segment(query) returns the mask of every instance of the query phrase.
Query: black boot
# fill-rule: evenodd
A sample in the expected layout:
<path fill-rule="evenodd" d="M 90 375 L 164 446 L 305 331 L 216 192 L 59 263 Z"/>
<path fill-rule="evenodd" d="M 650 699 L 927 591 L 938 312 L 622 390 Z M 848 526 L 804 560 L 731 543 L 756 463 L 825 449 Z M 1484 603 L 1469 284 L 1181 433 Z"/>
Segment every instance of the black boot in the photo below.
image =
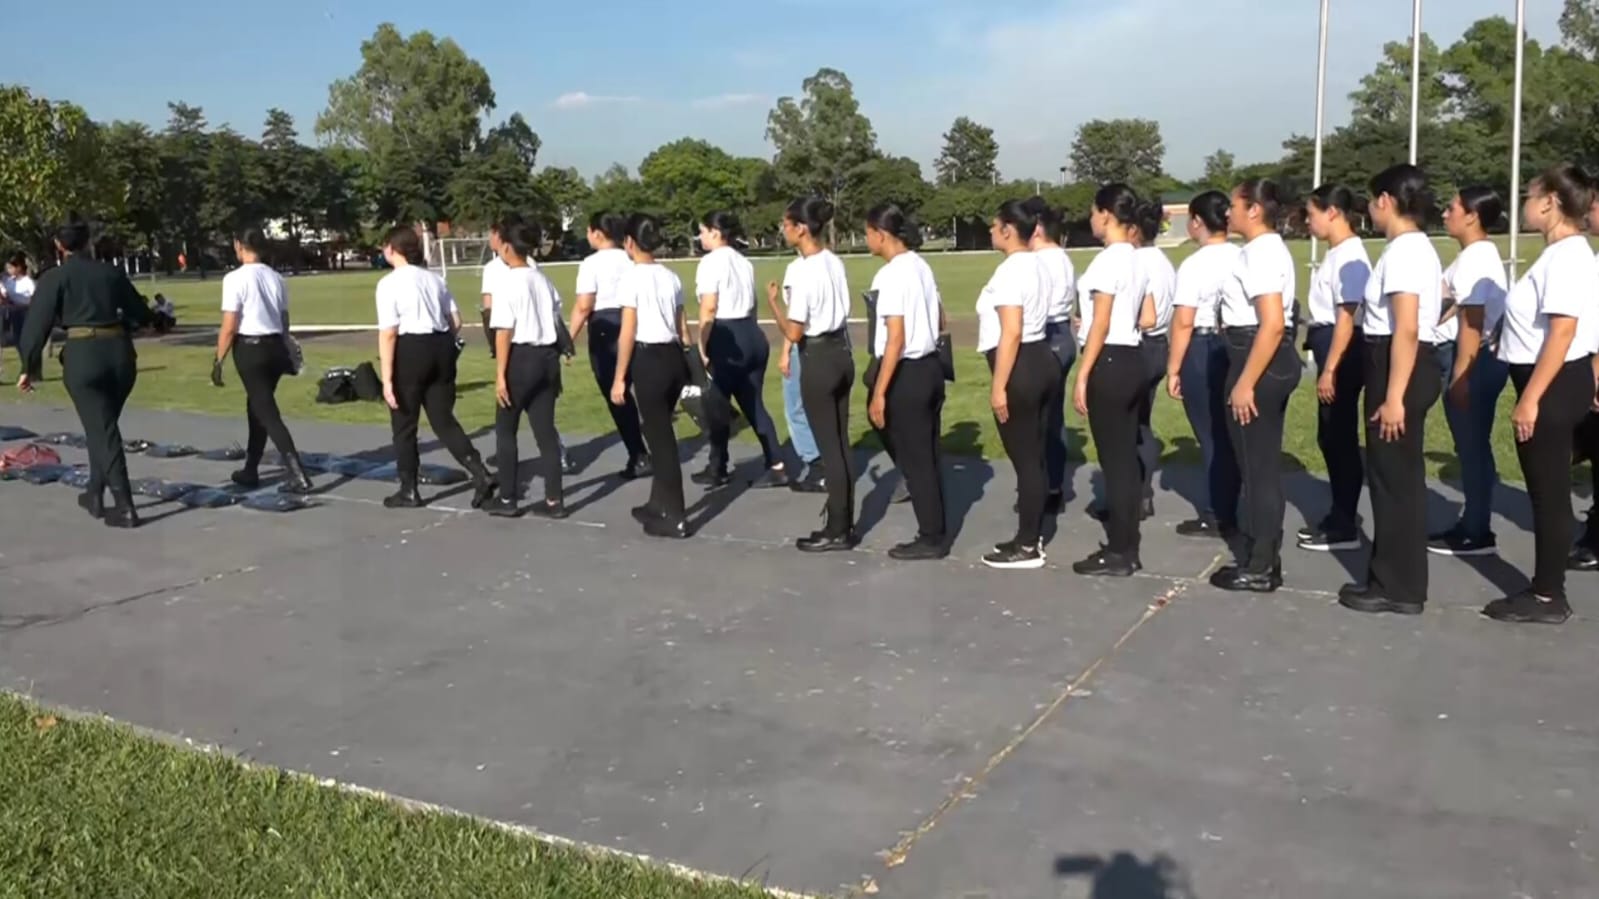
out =
<path fill-rule="evenodd" d="M 140 521 L 133 503 L 131 489 L 127 488 L 111 489 L 112 505 L 104 510 L 103 521 L 106 526 L 119 529 L 131 529 L 139 527 Z"/>
<path fill-rule="evenodd" d="M 303 465 L 300 456 L 296 451 L 284 455 L 283 464 L 288 476 L 287 480 L 280 488 L 280 492 L 285 494 L 304 495 L 311 493 L 313 489 L 313 484 Z"/>
<path fill-rule="evenodd" d="M 258 470 L 260 459 L 246 460 L 245 466 L 241 469 L 232 473 L 231 480 L 234 484 L 242 488 L 251 490 L 256 489 L 260 486 L 260 480 Z"/>
<path fill-rule="evenodd" d="M 383 504 L 386 508 L 394 509 L 403 508 L 418 508 L 424 505 L 418 491 L 416 476 L 402 474 L 399 479 L 400 485 L 399 490 L 393 495 L 384 499 Z"/>
<path fill-rule="evenodd" d="M 88 488 L 78 497 L 78 505 L 93 518 L 101 520 L 104 516 L 104 487 Z"/>
<path fill-rule="evenodd" d="M 480 509 L 496 494 L 497 486 L 480 457 L 474 456 L 464 460 L 464 467 L 471 476 L 473 485 L 473 495 L 471 503 L 471 508 Z"/>

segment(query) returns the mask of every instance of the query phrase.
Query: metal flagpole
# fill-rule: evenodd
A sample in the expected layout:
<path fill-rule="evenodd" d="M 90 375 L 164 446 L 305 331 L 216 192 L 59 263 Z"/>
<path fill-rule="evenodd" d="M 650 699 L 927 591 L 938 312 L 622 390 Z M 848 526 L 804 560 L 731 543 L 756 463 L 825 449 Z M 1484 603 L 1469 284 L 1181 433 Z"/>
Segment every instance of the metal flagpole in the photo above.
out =
<path fill-rule="evenodd" d="M 1520 171 L 1522 135 L 1523 68 L 1525 36 L 1525 0 L 1517 0 L 1515 18 L 1515 51 L 1512 138 L 1511 182 L 1508 200 L 1510 208 L 1509 274 L 1512 281 L 1516 278 L 1518 263 L 1518 240 L 1521 205 L 1521 175 Z"/>
<path fill-rule="evenodd" d="M 1421 23 L 1422 19 L 1422 0 L 1413 0 L 1412 67 L 1409 162 L 1414 166 L 1418 159 L 1418 135 L 1420 88 L 1420 58 L 1422 39 Z"/>
<path fill-rule="evenodd" d="M 1312 189 L 1321 186 L 1323 174 L 1323 163 L 1325 92 L 1328 34 L 1328 13 L 1330 0 L 1320 0 L 1320 11 L 1318 61 L 1315 112 L 1315 128 Z M 1310 257 L 1313 266 L 1318 260 L 1318 241 L 1312 236 Z"/>

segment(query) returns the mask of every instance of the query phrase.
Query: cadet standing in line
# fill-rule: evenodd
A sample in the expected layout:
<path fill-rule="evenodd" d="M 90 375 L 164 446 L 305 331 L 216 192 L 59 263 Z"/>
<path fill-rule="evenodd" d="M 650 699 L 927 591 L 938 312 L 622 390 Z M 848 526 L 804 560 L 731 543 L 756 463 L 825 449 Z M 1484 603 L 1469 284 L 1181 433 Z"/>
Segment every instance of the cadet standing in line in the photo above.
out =
<path fill-rule="evenodd" d="M 1073 316 L 1077 302 L 1076 271 L 1063 245 L 1063 216 L 1060 210 L 1050 207 L 1042 197 L 1035 196 L 1027 201 L 1028 210 L 1038 217 L 1039 223 L 1028 246 L 1047 273 L 1050 292 L 1045 338 L 1061 369 L 1057 400 L 1046 410 L 1045 431 L 1045 457 L 1048 492 L 1045 514 L 1057 514 L 1062 510 L 1067 462 L 1067 447 L 1065 439 L 1065 387 L 1068 374 L 1077 357 L 1078 347 L 1073 325 Z"/>
<path fill-rule="evenodd" d="M 490 359 L 496 358 L 497 343 L 492 324 L 492 308 L 497 279 L 510 270 L 502 255 L 504 236 L 509 229 L 525 223 L 520 216 L 512 215 L 490 227 L 489 248 L 494 256 L 483 266 L 481 278 L 481 307 L 482 327 L 489 345 Z M 560 462 L 563 473 L 570 474 L 575 472 L 576 466 L 570 458 L 563 440 L 558 436 Z M 539 266 L 531 254 L 525 259 L 527 267 L 537 270 Z M 558 319 L 562 313 L 560 309 L 555 312 Z"/>
<path fill-rule="evenodd" d="M 425 268 L 420 241 L 412 227 L 400 226 L 390 230 L 383 245 L 384 258 L 394 269 L 377 284 L 376 297 L 381 373 L 385 400 L 390 409 L 400 488 L 383 502 L 387 508 L 414 508 L 424 505 L 417 489 L 420 465 L 417 435 L 420 417 L 424 410 L 437 437 L 471 476 L 474 490 L 472 506 L 478 509 L 492 497 L 495 487 L 480 456 L 454 415 L 457 362 L 460 351 L 455 340 L 461 325 L 457 303 L 442 278 Z"/>
<path fill-rule="evenodd" d="M 543 272 L 529 263 L 540 236 L 533 226 L 519 222 L 500 225 L 498 252 L 505 267 L 493 284 L 496 296 L 491 321 L 496 341 L 496 448 L 499 496 L 484 505 L 491 516 L 514 517 L 520 514 L 518 473 L 519 461 L 517 433 L 524 415 L 528 417 L 540 450 L 546 499 L 530 508 L 534 516 L 557 519 L 566 517 L 562 478 L 563 469 L 554 409 L 562 388 L 558 325 L 561 298 Z"/>
<path fill-rule="evenodd" d="M 1153 478 L 1159 463 L 1160 445 L 1152 426 L 1153 407 L 1158 389 L 1165 377 L 1176 283 L 1176 271 L 1165 252 L 1155 245 L 1164 219 L 1164 207 L 1157 199 L 1140 205 L 1135 232 L 1137 248 L 1134 254 L 1135 276 L 1143 285 L 1144 294 L 1139 310 L 1139 327 L 1144 332 L 1138 347 L 1145 366 L 1144 385 L 1138 412 L 1139 427 L 1137 449 L 1141 475 L 1141 498 L 1139 514 L 1141 520 L 1153 517 Z"/>
<path fill-rule="evenodd" d="M 222 365 L 231 350 L 246 396 L 247 430 L 246 453 L 243 468 L 231 476 L 236 485 L 252 489 L 260 486 L 259 468 L 269 436 L 278 451 L 288 476 L 281 492 L 296 494 L 310 493 L 313 485 L 303 466 L 291 434 L 283 420 L 274 394 L 281 379 L 294 371 L 288 342 L 290 330 L 287 287 L 279 274 L 260 260 L 267 247 L 267 236 L 258 228 L 249 228 L 235 237 L 234 248 L 241 265 L 226 274 L 222 284 L 222 318 L 211 375 L 213 386 L 222 387 Z"/>
<path fill-rule="evenodd" d="M 633 393 L 631 380 L 626 382 L 628 390 L 622 403 L 609 402 L 618 362 L 622 315 L 618 291 L 621 280 L 634 263 L 622 245 L 628 236 L 629 219 L 609 212 L 593 215 L 589 223 L 587 240 L 595 252 L 580 261 L 576 281 L 576 298 L 571 324 L 572 339 L 579 340 L 586 325 L 590 336 L 588 347 L 591 369 L 628 455 L 621 477 L 630 480 L 651 475 L 650 458 L 641 431 L 640 412 Z"/>
<path fill-rule="evenodd" d="M 63 381 L 84 429 L 90 463 L 90 480 L 78 504 L 109 527 L 133 528 L 138 526 L 118 419 L 137 379 L 137 363 L 131 333 L 152 321 L 147 303 L 120 269 L 89 258 L 90 230 L 88 224 L 75 220 L 60 227 L 53 241 L 64 262 L 40 276 L 20 344 L 24 370 L 17 387 L 25 394 L 42 375 L 42 357 L 57 317 L 67 330 L 67 341 L 62 353 Z M 104 490 L 110 489 L 112 507 L 104 507 Z"/>

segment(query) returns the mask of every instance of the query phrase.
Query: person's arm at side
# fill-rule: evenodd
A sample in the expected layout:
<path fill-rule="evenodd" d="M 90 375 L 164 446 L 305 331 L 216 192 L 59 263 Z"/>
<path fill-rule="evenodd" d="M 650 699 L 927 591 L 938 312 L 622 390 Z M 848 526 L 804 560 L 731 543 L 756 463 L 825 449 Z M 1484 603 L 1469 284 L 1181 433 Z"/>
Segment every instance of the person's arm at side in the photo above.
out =
<path fill-rule="evenodd" d="M 997 306 L 995 310 L 1000 320 L 1001 333 L 996 353 L 991 393 L 991 405 L 999 422 L 1004 423 L 1008 421 L 1008 385 L 1021 345 L 1023 322 L 1023 307 L 1015 305 Z"/>
<path fill-rule="evenodd" d="M 1393 321 L 1393 331 L 1390 347 L 1389 375 L 1385 400 L 1372 420 L 1379 423 L 1380 434 L 1383 440 L 1391 442 L 1404 435 L 1406 411 L 1404 404 L 1404 396 L 1415 368 L 1419 347 L 1419 297 L 1416 293 L 1397 292 L 1390 294 L 1390 309 Z"/>
<path fill-rule="evenodd" d="M 1540 402 L 1548 388 L 1566 362 L 1566 355 L 1576 335 L 1577 319 L 1568 315 L 1546 314 L 1547 323 L 1544 343 L 1526 387 L 1513 410 L 1512 419 L 1517 442 L 1525 442 L 1532 437 L 1536 427 Z"/>
<path fill-rule="evenodd" d="M 22 359 L 22 371 L 17 383 L 20 390 L 27 392 L 32 390 L 32 383 L 42 377 L 42 359 L 53 326 L 59 314 L 61 298 L 60 279 L 52 273 L 47 273 L 39 281 L 20 339 L 18 349 Z"/>
<path fill-rule="evenodd" d="M 716 320 L 719 293 L 715 292 L 703 293 L 698 294 L 699 303 L 698 344 L 701 357 L 708 362 L 708 347 L 710 336 Z M 685 337 L 685 344 L 689 343 Z"/>
<path fill-rule="evenodd" d="M 378 342 L 380 361 L 380 372 L 385 400 L 391 409 L 398 409 L 394 391 L 394 377 L 395 355 L 398 333 L 398 326 L 391 328 L 386 328 L 379 331 Z"/>
<path fill-rule="evenodd" d="M 1138 324 L 1140 331 L 1148 331 L 1153 329 L 1158 322 L 1157 310 L 1154 293 L 1146 293 L 1141 304 Z"/>
<path fill-rule="evenodd" d="M 569 329 L 574 342 L 578 340 L 594 310 L 597 296 L 593 293 L 577 294 L 575 301 Z"/>
<path fill-rule="evenodd" d="M 1356 316 L 1358 306 L 1353 304 L 1340 304 L 1336 309 L 1333 335 L 1324 369 L 1317 382 L 1317 391 L 1320 401 L 1325 404 L 1331 404 L 1336 398 L 1336 375 L 1353 340 Z"/>
<path fill-rule="evenodd" d="M 1094 291 L 1092 295 L 1093 303 L 1093 315 L 1080 359 L 1074 395 L 1074 405 L 1078 413 L 1086 416 L 1088 412 L 1087 393 L 1089 378 L 1107 339 L 1115 298 L 1113 294 Z"/>
<path fill-rule="evenodd" d="M 619 406 L 626 402 L 627 386 L 627 379 L 635 346 L 638 320 L 636 307 L 624 305 L 621 310 L 621 328 L 618 343 L 617 365 L 610 396 L 612 403 Z"/>
<path fill-rule="evenodd" d="M 1448 387 L 1449 401 L 1458 408 L 1465 409 L 1469 407 L 1469 376 L 1482 348 L 1485 313 L 1484 307 L 1479 305 L 1458 306 L 1460 324 L 1458 333 L 1456 358 Z"/>
<path fill-rule="evenodd" d="M 1181 305 L 1175 307 L 1170 332 L 1169 350 L 1166 368 L 1168 394 L 1173 399 L 1182 399 L 1182 390 L 1180 376 L 1181 367 L 1190 347 L 1197 313 L 1197 308 L 1191 306 Z"/>
<path fill-rule="evenodd" d="M 492 335 L 495 345 L 496 387 L 496 397 L 500 407 L 509 408 L 511 404 L 508 379 L 508 368 L 511 351 L 513 330 L 509 328 L 497 328 Z M 494 310 L 490 308 L 489 313 L 493 314 Z"/>
<path fill-rule="evenodd" d="M 682 347 L 694 346 L 691 336 L 688 324 L 687 314 L 685 309 L 682 305 L 678 305 L 675 315 L 675 325 Z"/>
<path fill-rule="evenodd" d="M 1250 424 L 1259 414 L 1255 399 L 1255 387 L 1277 353 L 1282 342 L 1286 324 L 1282 302 L 1282 293 L 1263 294 L 1254 299 L 1258 324 L 1256 335 L 1243 369 L 1230 398 L 1230 404 L 1236 420 L 1242 425 Z"/>
<path fill-rule="evenodd" d="M 904 351 L 905 343 L 904 316 L 892 315 L 883 318 L 886 329 L 884 352 L 880 360 L 877 378 L 874 384 L 868 410 L 868 418 L 878 428 L 886 428 L 886 395 Z"/>

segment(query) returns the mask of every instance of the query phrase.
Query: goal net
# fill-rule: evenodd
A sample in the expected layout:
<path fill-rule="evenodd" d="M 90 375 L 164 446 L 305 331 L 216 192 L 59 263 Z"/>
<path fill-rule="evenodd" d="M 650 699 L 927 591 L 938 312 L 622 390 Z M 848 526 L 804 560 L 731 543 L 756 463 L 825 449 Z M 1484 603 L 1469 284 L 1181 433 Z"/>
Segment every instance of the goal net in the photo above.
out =
<path fill-rule="evenodd" d="M 429 268 L 448 280 L 453 272 L 466 272 L 477 273 L 493 256 L 487 237 L 468 237 L 464 238 L 443 238 L 431 240 L 428 244 L 426 255 Z"/>

